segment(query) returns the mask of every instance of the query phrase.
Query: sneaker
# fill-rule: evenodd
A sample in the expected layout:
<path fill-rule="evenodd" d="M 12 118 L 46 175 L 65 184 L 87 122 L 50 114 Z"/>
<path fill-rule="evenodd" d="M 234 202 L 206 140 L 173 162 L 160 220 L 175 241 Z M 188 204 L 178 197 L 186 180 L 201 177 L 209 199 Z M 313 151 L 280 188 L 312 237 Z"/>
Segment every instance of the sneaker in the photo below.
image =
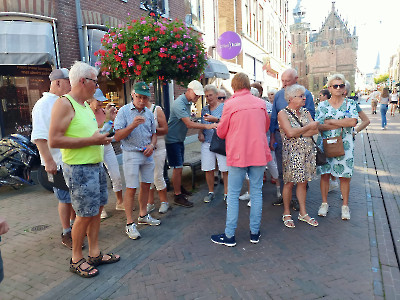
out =
<path fill-rule="evenodd" d="M 336 180 L 331 180 L 329 186 L 329 192 L 330 192 L 339 188 L 339 182 Z"/>
<path fill-rule="evenodd" d="M 249 202 L 247 204 L 248 207 L 251 207 L 251 200 L 249 200 Z"/>
<path fill-rule="evenodd" d="M 342 208 L 342 214 L 341 216 L 342 220 L 350 220 L 350 210 L 348 206 L 343 205 Z"/>
<path fill-rule="evenodd" d="M 224 194 L 224 197 L 223 199 L 226 203 L 228 195 L 226 194 Z"/>
<path fill-rule="evenodd" d="M 236 245 L 235 236 L 234 236 L 230 238 L 226 237 L 227 236 L 223 233 L 224 234 L 212 235 L 211 238 L 212 242 L 216 243 L 217 244 L 225 245 L 231 247 L 235 246 Z"/>
<path fill-rule="evenodd" d="M 102 212 L 101 213 L 101 217 L 100 215 L 101 219 L 104 219 L 108 217 L 108 215 L 105 209 L 103 208 Z"/>
<path fill-rule="evenodd" d="M 344 195 L 340 194 L 340 199 L 343 200 L 343 196 Z"/>
<path fill-rule="evenodd" d="M 299 211 L 300 209 L 299 207 L 299 203 L 297 199 L 292 199 L 291 203 L 292 205 L 292 209 L 296 211 Z"/>
<path fill-rule="evenodd" d="M 258 243 L 259 241 L 260 235 L 261 237 L 261 235 L 259 230 L 258 234 L 252 234 L 250 231 L 250 242 L 254 244 Z"/>
<path fill-rule="evenodd" d="M 324 217 L 327 215 L 329 208 L 329 207 L 328 203 L 322 203 L 318 211 L 318 215 Z"/>
<path fill-rule="evenodd" d="M 167 202 L 161 202 L 160 208 L 159 209 L 159 213 L 163 214 L 167 212 L 169 208 L 169 203 Z"/>
<path fill-rule="evenodd" d="M 273 202 L 272 205 L 277 206 L 283 205 L 283 197 L 281 197 L 283 196 L 279 197 L 277 201 Z"/>
<path fill-rule="evenodd" d="M 192 192 L 188 191 L 182 186 L 181 187 L 181 193 L 184 195 L 188 196 L 192 196 L 193 195 Z"/>
<path fill-rule="evenodd" d="M 193 203 L 187 200 L 185 195 L 181 194 L 174 196 L 174 203 L 177 205 L 185 207 L 193 207 Z"/>
<path fill-rule="evenodd" d="M 139 216 L 138 219 L 138 224 L 145 224 L 153 226 L 157 226 L 161 224 L 161 221 L 152 217 L 149 213 L 146 216 L 142 217 Z"/>
<path fill-rule="evenodd" d="M 204 202 L 207 203 L 208 203 L 214 200 L 215 198 L 215 194 L 211 192 L 210 191 L 206 197 L 204 197 Z"/>
<path fill-rule="evenodd" d="M 125 211 L 124 203 L 116 203 L 116 210 L 123 211 Z"/>
<path fill-rule="evenodd" d="M 155 210 L 155 204 L 152 204 L 148 203 L 147 206 L 147 213 L 149 213 Z"/>
<path fill-rule="evenodd" d="M 243 194 L 244 195 L 239 196 L 239 200 L 243 200 L 246 201 L 250 200 L 250 194 L 247 192 Z"/>
<path fill-rule="evenodd" d="M 68 248 L 72 250 L 72 240 L 71 231 L 65 234 L 61 233 L 61 236 L 62 244 Z"/>
<path fill-rule="evenodd" d="M 127 225 L 126 228 L 126 232 L 130 239 L 134 239 L 135 240 L 140 238 L 141 236 L 139 232 L 136 227 L 138 226 L 134 223 L 133 224 Z"/>

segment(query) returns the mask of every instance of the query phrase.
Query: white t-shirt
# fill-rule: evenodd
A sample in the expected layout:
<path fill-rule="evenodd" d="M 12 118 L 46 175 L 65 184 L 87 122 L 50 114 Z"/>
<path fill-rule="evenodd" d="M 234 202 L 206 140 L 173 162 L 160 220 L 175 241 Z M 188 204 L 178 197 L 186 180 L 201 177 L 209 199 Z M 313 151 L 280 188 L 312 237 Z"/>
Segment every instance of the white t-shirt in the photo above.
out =
<path fill-rule="evenodd" d="M 51 112 L 55 101 L 60 97 L 56 95 L 48 92 L 44 92 L 42 97 L 36 103 L 32 111 L 32 130 L 31 139 L 33 143 L 36 140 L 43 139 L 48 141 L 50 121 L 51 117 Z M 62 158 L 60 150 L 57 148 L 49 148 L 50 152 L 58 167 L 62 165 Z M 41 163 L 43 166 L 45 165 L 44 160 L 40 154 L 41 159 Z"/>

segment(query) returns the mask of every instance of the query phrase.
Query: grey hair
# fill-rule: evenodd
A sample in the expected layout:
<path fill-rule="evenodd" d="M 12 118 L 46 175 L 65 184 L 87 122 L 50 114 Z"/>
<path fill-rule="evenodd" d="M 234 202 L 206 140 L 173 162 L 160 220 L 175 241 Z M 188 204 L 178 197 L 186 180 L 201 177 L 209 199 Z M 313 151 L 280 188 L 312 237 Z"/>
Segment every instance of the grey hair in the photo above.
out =
<path fill-rule="evenodd" d="M 273 88 L 269 89 L 267 92 L 269 95 L 270 93 L 275 94 L 277 93 L 277 89 Z"/>
<path fill-rule="evenodd" d="M 89 77 L 93 75 L 97 76 L 98 74 L 98 69 L 95 68 L 86 63 L 79 61 L 75 61 L 75 62 L 72 66 L 69 72 L 69 78 L 71 86 L 72 87 L 78 85 L 80 79 L 83 78 Z"/>
<path fill-rule="evenodd" d="M 296 69 L 291 68 L 286 70 L 282 73 L 283 76 L 284 72 L 286 74 L 290 74 L 294 78 L 298 77 L 298 73 Z"/>
<path fill-rule="evenodd" d="M 300 91 L 303 93 L 305 93 L 306 90 L 304 86 L 297 84 L 296 84 L 286 87 L 284 93 L 285 98 L 289 103 L 289 100 L 295 97 L 297 92 Z"/>
<path fill-rule="evenodd" d="M 215 85 L 209 84 L 204 87 L 204 92 L 211 91 L 216 94 L 218 94 L 218 89 Z"/>
<path fill-rule="evenodd" d="M 227 94 L 225 90 L 224 89 L 220 89 L 219 88 L 218 93 L 220 93 L 224 94 L 224 95 L 226 98 Z"/>
<path fill-rule="evenodd" d="M 334 74 L 330 76 L 329 76 L 327 80 L 327 86 L 330 87 L 332 82 L 332 81 L 336 80 L 340 80 L 343 81 L 344 84 L 346 80 L 344 76 L 345 75 L 339 74 Z"/>
<path fill-rule="evenodd" d="M 250 92 L 253 96 L 258 97 L 259 97 L 259 92 L 257 88 L 253 87 L 251 87 L 250 90 Z"/>
<path fill-rule="evenodd" d="M 351 87 L 351 85 L 349 81 L 345 80 L 345 85 L 346 93 L 347 95 L 350 91 Z"/>

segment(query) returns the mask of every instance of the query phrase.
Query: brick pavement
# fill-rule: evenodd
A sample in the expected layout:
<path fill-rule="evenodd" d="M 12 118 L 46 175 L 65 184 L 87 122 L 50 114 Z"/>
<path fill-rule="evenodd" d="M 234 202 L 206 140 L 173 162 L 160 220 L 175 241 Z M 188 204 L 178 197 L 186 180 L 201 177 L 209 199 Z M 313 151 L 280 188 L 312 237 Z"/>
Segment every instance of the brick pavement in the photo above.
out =
<path fill-rule="evenodd" d="M 357 136 L 357 154 L 355 158 L 355 173 L 351 183 L 350 201 L 352 220 L 343 222 L 340 217 L 340 193 L 336 191 L 329 193 L 330 211 L 326 218 L 316 217 L 321 224 L 315 228 L 297 220 L 295 229 L 285 228 L 280 218 L 283 208 L 271 206 L 273 186 L 269 183 L 264 186 L 264 204 L 261 241 L 256 245 L 249 243 L 248 215 L 249 211 L 245 202 L 241 201 L 236 247 L 230 248 L 213 244 L 209 235 L 223 232 L 225 217 L 225 205 L 222 199 L 222 185 L 215 190 L 219 196 L 215 202 L 208 204 L 201 202 L 207 191 L 202 176 L 198 177 L 202 184 L 193 198 L 196 208 L 189 209 L 174 207 L 163 217 L 161 227 L 139 227 L 143 238 L 136 241 L 128 240 L 123 232 L 124 214 L 112 210 L 115 200 L 112 195 L 108 211 L 112 216 L 102 222 L 100 236 L 102 250 L 120 253 L 123 259 L 119 263 L 100 267 L 101 274 L 94 279 L 83 279 L 67 271 L 70 252 L 59 244 L 60 229 L 56 208 L 57 204 L 53 196 L 38 187 L 31 187 L 0 194 L 0 210 L 8 219 L 11 225 L 10 233 L 4 236 L 1 247 L 6 266 L 6 278 L 0 286 L 1 299 L 139 299 L 282 299 L 295 298 L 318 299 L 394 299 L 399 296 L 399 275 L 389 231 L 389 221 L 396 238 L 399 231 L 398 223 L 398 164 L 395 159 L 395 140 L 390 135 L 399 124 L 389 120 L 390 131 L 380 132 L 379 117 L 372 116 L 372 121 L 367 134 Z M 319 181 L 312 181 L 310 185 L 307 201 L 308 213 L 315 217 L 320 203 Z M 390 216 L 387 220 L 369 146 L 370 139 L 377 165 L 379 180 Z M 42 232 L 32 233 L 28 229 L 42 224 L 51 226 Z M 398 115 L 393 121 L 400 122 Z"/>

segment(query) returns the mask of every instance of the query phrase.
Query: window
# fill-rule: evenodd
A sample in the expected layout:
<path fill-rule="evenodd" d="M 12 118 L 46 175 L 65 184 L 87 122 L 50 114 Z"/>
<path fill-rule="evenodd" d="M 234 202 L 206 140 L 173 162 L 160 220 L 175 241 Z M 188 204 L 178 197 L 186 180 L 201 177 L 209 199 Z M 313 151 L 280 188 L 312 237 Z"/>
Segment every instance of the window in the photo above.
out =
<path fill-rule="evenodd" d="M 246 20 L 245 18 L 246 26 L 246 32 L 249 36 L 250 34 L 250 15 L 249 0 L 245 0 L 245 16 Z"/>
<path fill-rule="evenodd" d="M 203 23 L 202 16 L 202 1 L 200 0 L 186 0 L 184 1 L 185 11 L 185 21 L 187 25 L 189 25 L 199 28 L 197 29 L 201 29 Z"/>
<path fill-rule="evenodd" d="M 157 0 L 157 4 L 159 13 L 165 17 L 168 17 L 169 15 L 169 11 L 168 0 Z M 140 6 L 141 8 L 146 10 L 147 9 L 146 6 L 147 6 L 151 7 L 152 1 L 153 0 L 141 0 L 140 2 Z M 123 1 L 125 0 L 121 0 Z"/>
<path fill-rule="evenodd" d="M 264 47 L 264 19 L 263 12 L 263 8 L 260 4 L 259 9 L 259 19 L 258 17 L 259 23 L 258 33 L 259 35 L 259 41 L 262 47 L 263 45 Z"/>
<path fill-rule="evenodd" d="M 257 34 L 257 23 L 256 14 L 257 4 L 257 0 L 253 0 L 252 13 L 252 18 L 251 22 L 252 26 L 251 31 L 251 37 L 255 40 L 257 40 L 258 39 Z"/>

